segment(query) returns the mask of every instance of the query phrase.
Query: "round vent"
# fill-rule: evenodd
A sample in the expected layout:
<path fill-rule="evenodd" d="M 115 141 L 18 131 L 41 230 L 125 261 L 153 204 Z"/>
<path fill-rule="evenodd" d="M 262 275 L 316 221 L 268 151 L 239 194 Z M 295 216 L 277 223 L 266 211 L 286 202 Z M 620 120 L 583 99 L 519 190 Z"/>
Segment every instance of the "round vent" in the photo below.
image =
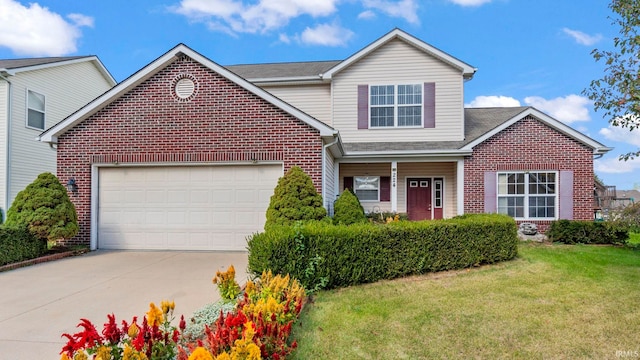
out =
<path fill-rule="evenodd" d="M 187 78 L 183 78 L 179 80 L 178 80 L 175 86 L 175 92 L 178 97 L 182 99 L 185 99 L 191 96 L 195 91 L 195 84 L 191 79 Z"/>
<path fill-rule="evenodd" d="M 188 74 L 181 74 L 175 78 L 172 83 L 172 92 L 176 99 L 181 102 L 185 101 L 189 101 L 195 97 L 197 90 L 197 84 L 194 77 Z"/>

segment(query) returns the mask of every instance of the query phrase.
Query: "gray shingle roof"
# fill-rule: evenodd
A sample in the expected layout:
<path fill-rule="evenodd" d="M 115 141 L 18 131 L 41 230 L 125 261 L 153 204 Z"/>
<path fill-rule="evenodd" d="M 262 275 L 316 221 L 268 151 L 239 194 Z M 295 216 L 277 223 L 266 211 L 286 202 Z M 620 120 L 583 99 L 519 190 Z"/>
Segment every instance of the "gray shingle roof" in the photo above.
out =
<path fill-rule="evenodd" d="M 347 153 L 358 152 L 385 151 L 414 151 L 457 150 L 479 138 L 488 132 L 506 122 L 527 109 L 529 107 L 502 107 L 498 108 L 468 108 L 464 109 L 465 119 L 465 139 L 462 141 L 441 141 L 435 142 L 431 141 L 419 142 L 386 142 L 364 143 L 344 143 L 343 147 Z"/>
<path fill-rule="evenodd" d="M 283 78 L 317 76 L 325 72 L 340 63 L 342 61 L 316 61 L 314 62 L 295 62 L 279 63 L 257 64 L 231 65 L 225 67 L 229 70 L 246 79 Z"/>
<path fill-rule="evenodd" d="M 33 66 L 43 65 L 52 63 L 84 58 L 88 56 L 73 56 L 71 57 L 56 57 L 34 58 L 12 59 L 0 59 L 0 69 L 14 69 L 26 67 Z"/>

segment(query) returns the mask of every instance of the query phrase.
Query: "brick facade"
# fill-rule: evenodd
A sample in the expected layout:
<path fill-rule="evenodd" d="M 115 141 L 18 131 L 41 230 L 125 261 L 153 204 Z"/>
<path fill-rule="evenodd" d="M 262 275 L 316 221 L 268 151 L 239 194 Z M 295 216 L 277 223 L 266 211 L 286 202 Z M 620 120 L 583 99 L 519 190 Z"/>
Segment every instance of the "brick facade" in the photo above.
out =
<path fill-rule="evenodd" d="M 322 183 L 322 140 L 317 130 L 275 106 L 189 58 L 183 57 L 177 60 L 67 132 L 58 138 L 58 176 L 63 184 L 71 177 L 75 178 L 79 188 L 78 195 L 71 196 L 78 213 L 80 232 L 71 243 L 90 244 L 91 165 L 101 163 L 152 163 L 156 164 L 197 163 L 249 163 L 255 161 L 281 161 L 284 165 L 285 171 L 295 165 L 302 167 L 311 177 L 318 191 Z M 176 97 L 173 91 L 173 83 L 182 76 L 188 76 L 195 80 L 195 97 L 187 101 Z"/>
<path fill-rule="evenodd" d="M 573 171 L 573 218 L 577 220 L 593 220 L 593 186 L 594 182 L 593 161 L 593 150 L 572 138 L 557 131 L 532 117 L 526 117 L 489 139 L 474 148 L 473 155 L 465 158 L 464 188 L 465 194 L 464 213 L 484 213 L 484 173 L 488 171 L 535 170 L 561 171 L 566 170 Z M 544 231 L 548 228 L 550 221 L 526 221 L 537 223 L 539 230 Z"/>

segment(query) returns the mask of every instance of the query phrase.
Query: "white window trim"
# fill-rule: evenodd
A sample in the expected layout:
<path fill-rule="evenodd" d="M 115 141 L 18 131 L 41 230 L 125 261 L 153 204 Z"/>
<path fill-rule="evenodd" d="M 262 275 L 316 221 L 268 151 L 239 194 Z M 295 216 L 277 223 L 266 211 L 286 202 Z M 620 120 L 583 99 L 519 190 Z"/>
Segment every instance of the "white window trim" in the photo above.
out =
<path fill-rule="evenodd" d="M 496 173 L 496 212 L 499 208 L 499 199 L 502 197 L 524 197 L 524 217 L 512 217 L 516 220 L 523 220 L 540 221 L 555 220 L 559 219 L 559 207 L 560 193 L 559 172 L 554 170 L 537 170 L 533 171 L 501 171 Z M 530 173 L 551 173 L 555 174 L 555 194 L 552 195 L 555 197 L 554 206 L 554 211 L 555 217 L 529 217 L 529 197 L 531 196 L 529 193 L 529 185 L 528 176 L 525 176 L 525 181 L 524 185 L 525 189 L 525 194 L 521 195 L 515 194 L 507 194 L 501 195 L 499 192 L 499 183 L 500 175 L 507 174 L 523 174 L 527 175 Z M 549 193 L 542 196 L 551 196 Z M 532 196 L 538 196 L 542 194 L 535 194 Z"/>
<path fill-rule="evenodd" d="M 433 198 L 432 202 L 433 204 L 433 208 L 440 208 L 444 209 L 444 178 L 432 178 L 433 194 Z M 439 183 L 440 185 L 440 206 L 436 206 L 436 192 L 437 190 L 435 185 Z"/>
<path fill-rule="evenodd" d="M 424 82 L 411 81 L 401 83 L 385 84 L 370 84 L 368 87 L 368 128 L 373 130 L 378 129 L 415 129 L 424 127 Z M 420 125 L 402 126 L 398 125 L 398 85 L 409 85 L 420 86 L 421 90 L 421 97 L 420 106 L 421 112 L 420 121 Z M 394 86 L 394 102 L 393 106 L 394 110 L 394 126 L 372 126 L 371 121 L 373 108 L 390 107 L 389 105 L 382 106 L 382 105 L 371 105 L 372 87 L 381 87 L 383 86 Z M 407 106 L 418 106 L 417 105 L 404 105 Z"/>
<path fill-rule="evenodd" d="M 362 202 L 369 203 L 380 202 L 380 176 L 359 175 L 361 176 L 353 176 L 353 192 L 356 197 L 358 197 L 359 201 Z M 357 195 L 356 182 L 356 178 L 365 178 L 363 177 L 377 178 L 378 180 L 377 195 L 377 199 L 373 200 L 364 200 L 360 199 Z"/>
<path fill-rule="evenodd" d="M 37 91 L 26 88 L 25 104 L 26 108 L 25 117 L 25 127 L 29 129 L 35 129 L 33 130 L 43 131 L 46 129 L 47 111 L 47 96 L 44 94 Z M 30 108 L 29 103 L 29 93 L 31 92 L 40 95 L 44 97 L 44 112 L 42 112 L 43 116 L 43 129 L 29 125 L 29 110 L 32 110 L 40 112 L 40 110 Z"/>

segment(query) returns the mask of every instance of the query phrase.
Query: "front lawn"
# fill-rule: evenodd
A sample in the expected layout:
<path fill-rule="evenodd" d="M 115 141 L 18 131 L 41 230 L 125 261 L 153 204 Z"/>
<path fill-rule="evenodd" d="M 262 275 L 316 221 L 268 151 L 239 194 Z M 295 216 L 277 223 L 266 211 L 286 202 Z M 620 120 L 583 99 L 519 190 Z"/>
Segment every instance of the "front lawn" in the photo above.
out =
<path fill-rule="evenodd" d="M 519 250 L 519 257 L 513 261 L 467 270 L 438 273 L 321 292 L 314 297 L 314 302 L 307 305 L 293 334 L 299 346 L 293 359 L 346 359 L 507 358 L 529 359 L 534 358 L 616 358 L 624 351 L 640 351 L 638 336 L 640 332 L 640 252 L 625 248 L 601 246 L 521 244 Z"/>

